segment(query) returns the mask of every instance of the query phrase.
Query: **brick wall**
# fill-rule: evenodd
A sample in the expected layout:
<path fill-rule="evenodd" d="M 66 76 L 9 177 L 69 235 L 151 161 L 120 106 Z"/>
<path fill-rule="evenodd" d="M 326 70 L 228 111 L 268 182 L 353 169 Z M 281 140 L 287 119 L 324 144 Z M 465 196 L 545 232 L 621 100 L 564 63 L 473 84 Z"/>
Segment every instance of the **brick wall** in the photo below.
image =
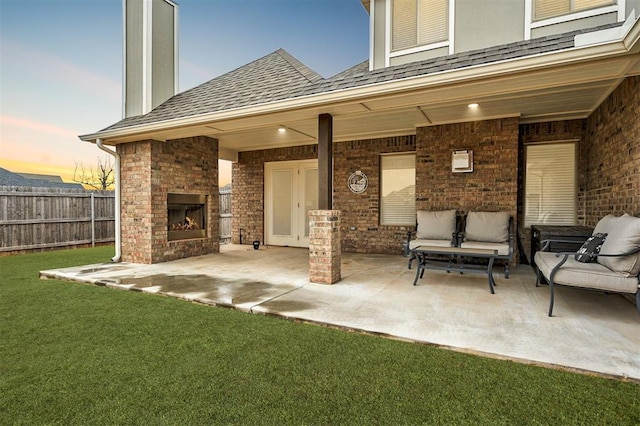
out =
<path fill-rule="evenodd" d="M 346 252 L 360 252 L 400 254 L 408 230 L 414 227 L 380 225 L 379 209 L 380 154 L 417 151 L 416 174 L 416 187 L 419 207 L 427 210 L 451 208 L 463 210 L 507 211 L 516 215 L 518 124 L 516 118 L 420 128 L 417 135 L 336 143 L 334 149 L 333 207 L 341 212 L 342 250 Z M 264 162 L 298 160 L 317 158 L 316 145 L 240 153 L 238 162 L 233 165 L 234 196 L 233 201 L 233 243 L 239 243 L 239 229 L 243 228 L 243 242 L 248 243 L 256 239 L 263 241 L 264 217 Z M 451 156 L 453 149 L 465 148 L 474 150 L 474 173 L 451 173 Z M 368 175 L 369 187 L 364 193 L 356 194 L 348 189 L 347 182 L 349 175 L 358 170 Z M 495 158 L 499 158 L 503 163 L 498 164 Z"/>
<path fill-rule="evenodd" d="M 390 153 L 415 152 L 416 137 L 411 135 L 388 138 L 337 143 L 334 147 L 334 208 L 341 211 L 341 221 L 342 249 L 347 252 L 402 254 L 402 242 L 406 240 L 407 231 L 413 227 L 395 226 L 380 226 L 379 208 L 380 196 L 380 154 Z M 356 171 L 361 171 L 368 176 L 368 188 L 364 193 L 356 194 L 349 190 L 347 183 L 349 176 Z"/>
<path fill-rule="evenodd" d="M 507 118 L 495 120 L 461 123 L 417 128 L 416 173 L 416 206 L 418 210 L 435 210 L 454 209 L 465 212 L 472 211 L 506 211 L 515 216 L 517 209 L 518 143 L 518 118 Z M 473 151 L 474 170 L 470 173 L 452 173 L 451 167 L 453 150 L 466 149 Z"/>
<path fill-rule="evenodd" d="M 525 145 L 529 143 L 578 140 L 578 167 L 577 219 L 577 224 L 584 224 L 586 215 L 585 206 L 586 183 L 587 161 L 586 148 L 584 142 L 584 134 L 586 126 L 586 120 L 566 120 L 520 125 L 520 145 L 519 156 L 520 172 L 518 180 L 518 217 L 519 223 L 524 223 L 524 190 L 525 168 Z M 528 262 L 531 263 L 531 228 L 520 227 L 519 232 L 520 243 Z"/>
<path fill-rule="evenodd" d="M 150 140 L 118 145 L 117 150 L 121 156 L 122 238 L 122 261 L 139 263 L 157 263 L 186 257 L 219 252 L 219 225 L 218 216 L 219 206 L 218 183 L 218 142 L 214 139 L 203 137 L 195 137 L 162 142 Z M 167 240 L 167 193 L 182 193 L 207 195 L 207 238 L 171 241 Z"/>
<path fill-rule="evenodd" d="M 317 145 L 302 146 L 245 152 L 239 153 L 238 160 L 232 166 L 233 193 L 232 200 L 232 243 L 240 244 L 240 230 L 242 228 L 243 244 L 251 244 L 252 241 L 257 240 L 264 242 L 264 163 L 267 162 L 317 159 Z"/>
<path fill-rule="evenodd" d="M 599 219 L 610 213 L 618 215 L 625 213 L 640 216 L 640 77 L 628 77 L 586 120 L 571 120 L 520 125 L 520 162 L 524 171 L 524 144 L 528 143 L 579 139 L 578 148 L 578 165 L 577 224 L 595 226 Z M 530 229 L 520 229 L 521 241 L 530 262 Z M 524 172 L 521 172 L 519 180 L 519 220 L 522 221 Z"/>
<path fill-rule="evenodd" d="M 519 170 L 518 163 L 518 118 L 499 119 L 417 128 L 416 157 L 416 209 L 421 210 L 439 210 L 454 209 L 461 212 L 478 211 L 507 211 L 514 217 L 517 230 L 517 183 Z M 452 151 L 464 149 L 473 151 L 473 173 L 452 173 Z M 518 260 L 517 246 L 515 259 Z"/>
<path fill-rule="evenodd" d="M 620 214 L 627 213 L 640 216 L 640 76 L 626 78 L 620 85 L 594 112 L 586 121 L 585 144 L 586 152 L 587 174 L 585 185 L 586 191 L 586 225 L 595 225 L 599 219 L 609 213 Z"/>

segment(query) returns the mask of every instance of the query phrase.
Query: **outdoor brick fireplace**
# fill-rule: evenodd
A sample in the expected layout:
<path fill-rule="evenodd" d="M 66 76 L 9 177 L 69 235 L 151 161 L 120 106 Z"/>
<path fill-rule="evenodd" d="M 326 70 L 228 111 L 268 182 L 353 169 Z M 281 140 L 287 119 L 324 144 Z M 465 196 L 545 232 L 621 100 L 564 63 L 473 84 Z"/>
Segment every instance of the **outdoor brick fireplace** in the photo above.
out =
<path fill-rule="evenodd" d="M 195 194 L 183 194 L 169 193 L 167 196 L 167 207 L 168 241 L 172 241 L 195 238 L 206 238 L 206 206 L 207 196 Z"/>
<path fill-rule="evenodd" d="M 149 264 L 219 252 L 218 142 L 214 139 L 200 136 L 166 141 L 146 140 L 118 145 L 117 150 L 121 157 L 121 197 L 122 261 Z"/>

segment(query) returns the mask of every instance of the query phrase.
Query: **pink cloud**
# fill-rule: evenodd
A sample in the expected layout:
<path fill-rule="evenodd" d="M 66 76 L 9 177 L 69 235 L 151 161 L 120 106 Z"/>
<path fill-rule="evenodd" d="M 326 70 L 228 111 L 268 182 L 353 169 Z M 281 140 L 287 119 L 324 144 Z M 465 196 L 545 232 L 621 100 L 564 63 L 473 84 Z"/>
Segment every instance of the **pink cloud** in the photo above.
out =
<path fill-rule="evenodd" d="M 16 117 L 5 115 L 0 115 L 0 122 L 3 126 L 3 133 L 6 126 L 19 128 L 23 130 L 33 131 L 46 134 L 72 138 L 76 139 L 79 132 L 76 130 L 69 129 L 36 121 L 24 118 Z"/>
<path fill-rule="evenodd" d="M 76 88 L 80 87 L 84 90 L 95 93 L 99 96 L 111 100 L 120 100 L 122 92 L 120 83 L 106 76 L 89 69 L 83 68 L 52 54 L 32 49 L 24 45 L 7 40 L 3 40 L 3 66 L 11 65 L 37 74 L 45 80 L 62 82 Z"/>

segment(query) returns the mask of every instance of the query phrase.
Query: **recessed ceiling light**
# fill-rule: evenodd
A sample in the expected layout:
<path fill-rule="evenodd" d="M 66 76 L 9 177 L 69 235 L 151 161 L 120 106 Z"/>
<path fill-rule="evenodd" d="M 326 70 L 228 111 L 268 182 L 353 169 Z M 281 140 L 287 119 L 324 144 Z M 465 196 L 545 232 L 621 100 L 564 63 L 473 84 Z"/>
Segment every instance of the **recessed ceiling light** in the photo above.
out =
<path fill-rule="evenodd" d="M 468 104 L 468 108 L 474 109 L 479 107 L 479 104 L 477 103 L 470 103 L 472 104 Z"/>

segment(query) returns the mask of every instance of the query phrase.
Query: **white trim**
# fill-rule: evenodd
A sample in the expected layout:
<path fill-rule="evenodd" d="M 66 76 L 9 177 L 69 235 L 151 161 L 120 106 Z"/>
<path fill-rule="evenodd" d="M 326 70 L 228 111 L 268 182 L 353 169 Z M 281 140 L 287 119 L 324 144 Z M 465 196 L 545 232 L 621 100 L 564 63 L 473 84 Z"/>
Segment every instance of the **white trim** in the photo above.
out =
<path fill-rule="evenodd" d="M 626 20 L 626 8 L 627 10 L 626 4 L 627 0 L 618 0 L 618 22 L 622 22 Z"/>
<path fill-rule="evenodd" d="M 455 0 L 449 0 L 449 15 L 448 30 L 449 56 L 455 53 L 454 45 L 455 33 L 454 22 L 455 24 Z"/>
<path fill-rule="evenodd" d="M 145 0 L 142 5 L 143 10 L 142 11 L 143 20 L 142 27 L 142 57 L 143 55 L 142 64 L 142 114 L 146 114 L 151 110 L 152 100 L 152 59 L 152 37 L 153 21 L 152 0 Z"/>
<path fill-rule="evenodd" d="M 369 71 L 372 71 L 374 69 L 375 59 L 375 45 L 374 47 L 375 39 L 375 0 L 370 3 L 370 9 L 369 16 L 370 14 L 369 25 Z"/>
<path fill-rule="evenodd" d="M 633 26 L 635 22 L 635 11 L 632 12 L 624 23 L 620 26 L 597 31 L 574 35 L 574 47 L 580 47 L 592 44 L 600 44 L 615 41 L 623 40 L 629 31 Z"/>
<path fill-rule="evenodd" d="M 450 45 L 449 41 L 441 41 L 443 42 L 432 43 L 427 45 L 423 45 L 401 50 L 389 52 L 388 57 L 390 58 L 395 57 L 426 51 L 448 46 Z"/>
<path fill-rule="evenodd" d="M 531 28 L 534 29 L 556 24 L 568 22 L 572 21 L 615 12 L 618 13 L 618 5 L 612 5 L 599 8 L 586 10 L 582 11 L 559 16 L 538 21 L 532 21 Z M 533 18 L 533 12 L 532 14 L 532 20 Z"/>
<path fill-rule="evenodd" d="M 264 173 L 264 190 L 263 243 L 266 245 L 277 245 L 297 247 L 309 247 L 309 238 L 304 235 L 304 231 L 307 218 L 306 214 L 301 213 L 305 210 L 304 201 L 305 196 L 304 178 L 302 175 L 305 170 L 318 170 L 318 159 L 308 159 L 306 160 L 297 160 L 265 162 L 263 167 Z M 274 187 L 272 179 L 272 171 L 280 167 L 285 168 L 292 171 L 291 216 L 291 233 L 289 236 L 277 235 L 273 235 L 272 224 L 273 216 L 273 191 Z"/>
<path fill-rule="evenodd" d="M 385 56 L 385 67 L 390 67 L 390 57 L 392 42 L 392 35 L 393 31 L 392 24 L 392 0 L 386 0 L 385 33 L 385 44 L 384 48 Z"/>
<path fill-rule="evenodd" d="M 448 12 L 448 40 L 444 40 L 439 42 L 416 46 L 409 48 L 400 50 L 392 51 L 392 39 L 393 35 L 392 20 L 392 10 L 391 5 L 393 0 L 387 0 L 386 4 L 387 8 L 386 23 L 386 33 L 385 60 L 385 67 L 390 67 L 390 59 L 393 58 L 445 47 L 448 47 L 448 54 L 454 54 L 454 46 L 453 42 L 454 38 L 455 4 L 455 0 L 448 0 L 449 9 Z"/>
<path fill-rule="evenodd" d="M 126 12 L 127 8 L 126 4 L 128 0 L 122 0 L 122 17 L 123 21 L 122 36 L 123 34 L 122 41 L 122 101 L 122 119 L 126 118 L 127 82 L 127 44 L 126 42 L 127 38 L 127 34 L 126 30 L 127 26 Z"/>
<path fill-rule="evenodd" d="M 173 96 L 179 92 L 179 9 L 178 4 L 173 2 L 169 0 L 164 0 L 168 3 L 174 7 L 174 71 L 174 87 Z"/>
<path fill-rule="evenodd" d="M 525 0 L 525 7 L 524 30 L 524 40 L 531 40 L 531 26 L 533 18 L 533 0 Z"/>

